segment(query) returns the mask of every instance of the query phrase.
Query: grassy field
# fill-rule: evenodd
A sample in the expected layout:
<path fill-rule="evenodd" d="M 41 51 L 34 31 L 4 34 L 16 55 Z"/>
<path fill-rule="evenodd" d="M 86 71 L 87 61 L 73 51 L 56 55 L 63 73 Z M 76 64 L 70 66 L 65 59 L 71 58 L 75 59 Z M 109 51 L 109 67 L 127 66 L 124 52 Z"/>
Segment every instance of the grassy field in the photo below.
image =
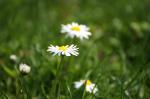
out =
<path fill-rule="evenodd" d="M 0 0 L 0 99 L 150 99 L 150 5 L 150 0 Z M 68 24 L 74 22 L 83 24 L 89 27 L 92 34 L 88 39 L 81 40 L 77 38 L 73 39 L 65 36 L 66 35 L 61 33 L 61 24 Z M 55 45 L 68 45 L 75 44 L 79 49 L 79 55 L 77 56 L 63 57 L 63 61 L 61 62 L 62 57 L 58 55 L 54 56 L 46 50 L 50 44 Z M 93 83 L 95 83 L 98 90 L 95 94 L 93 93 L 85 92 L 84 85 L 79 89 L 74 88 L 74 82 L 82 80 L 89 80 Z M 19 71 L 19 64 L 24 63 L 32 67 L 30 72 L 27 76 L 22 76 Z M 62 69 L 58 78 L 57 72 L 57 68 L 60 63 Z M 17 59 L 14 61 L 10 59 L 10 55 L 16 55 Z"/>

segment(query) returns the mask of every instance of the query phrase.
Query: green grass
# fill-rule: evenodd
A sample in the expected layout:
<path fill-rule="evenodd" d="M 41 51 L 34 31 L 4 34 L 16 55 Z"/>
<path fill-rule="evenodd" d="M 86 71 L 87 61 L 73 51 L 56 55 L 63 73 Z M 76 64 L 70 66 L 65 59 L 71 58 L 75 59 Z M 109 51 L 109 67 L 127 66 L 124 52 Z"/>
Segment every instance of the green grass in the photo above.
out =
<path fill-rule="evenodd" d="M 0 99 L 27 99 L 25 98 L 34 99 L 57 99 L 58 96 L 61 99 L 81 99 L 84 88 L 78 90 L 74 88 L 74 82 L 83 79 L 88 79 L 97 84 L 98 90 L 97 94 L 93 96 L 86 92 L 84 99 L 150 99 L 150 57 L 150 13 L 149 0 L 73 0 L 0 0 Z M 64 60 L 62 64 L 62 73 L 60 82 L 61 82 L 60 92 L 55 97 L 53 86 L 55 83 L 57 66 L 61 57 L 57 56 L 54 56 L 46 51 L 48 46 L 51 44 L 56 45 L 62 45 L 71 44 L 74 43 L 79 47 L 79 56 L 64 57 Z M 87 40 L 81 41 L 78 39 L 73 40 L 60 33 L 61 25 L 73 22 L 76 22 L 87 25 L 92 33 L 92 36 Z M 31 68 L 30 74 L 24 77 L 21 77 L 22 87 L 20 86 L 18 75 L 18 67 L 21 62 L 28 64 Z M 9 58 L 11 54 L 15 54 L 19 58 L 16 63 L 12 62 Z M 23 92 L 20 92 L 22 88 Z M 26 94 L 26 93 L 28 93 L 28 98 Z M 25 92 L 26 88 L 27 92 Z"/>

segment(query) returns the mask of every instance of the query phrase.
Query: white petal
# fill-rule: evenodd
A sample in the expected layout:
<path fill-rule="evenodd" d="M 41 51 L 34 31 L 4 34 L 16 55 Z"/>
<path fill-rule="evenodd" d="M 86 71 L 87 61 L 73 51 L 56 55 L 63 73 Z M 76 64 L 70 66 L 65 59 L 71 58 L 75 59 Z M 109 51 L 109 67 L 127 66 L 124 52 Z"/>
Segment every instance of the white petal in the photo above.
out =
<path fill-rule="evenodd" d="M 64 54 L 67 56 L 71 56 L 71 54 L 67 52 Z"/>
<path fill-rule="evenodd" d="M 86 85 L 86 91 L 90 93 L 93 93 L 91 92 L 96 93 L 98 90 L 95 85 L 96 84 L 89 84 L 91 85 Z"/>
<path fill-rule="evenodd" d="M 79 89 L 84 83 L 86 81 L 82 80 L 79 80 L 81 81 L 74 82 L 75 88 Z"/>

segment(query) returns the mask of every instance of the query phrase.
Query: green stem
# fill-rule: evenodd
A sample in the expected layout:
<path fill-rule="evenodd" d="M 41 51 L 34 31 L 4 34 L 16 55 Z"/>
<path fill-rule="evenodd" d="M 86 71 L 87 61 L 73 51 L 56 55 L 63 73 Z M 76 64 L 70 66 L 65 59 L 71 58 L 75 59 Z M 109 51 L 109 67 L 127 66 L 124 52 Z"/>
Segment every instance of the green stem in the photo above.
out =
<path fill-rule="evenodd" d="M 63 62 L 64 56 L 61 56 L 61 59 L 59 65 L 57 67 L 56 77 L 59 79 L 61 71 L 63 66 L 61 65 Z"/>
<path fill-rule="evenodd" d="M 124 94 L 123 83 L 121 79 L 121 81 L 121 99 L 124 99 Z"/>
<path fill-rule="evenodd" d="M 26 96 L 27 94 L 27 99 L 31 99 L 30 98 L 28 94 L 28 92 L 24 84 L 23 83 L 23 78 L 22 80 L 23 76 L 24 75 L 22 75 L 18 72 L 17 65 L 15 65 L 15 68 L 17 76 L 18 83 L 20 88 L 19 88 L 22 94 L 22 92 L 25 92 Z M 17 97 L 20 97 L 18 95 L 17 93 Z M 24 95 L 23 98 L 25 98 Z"/>
<path fill-rule="evenodd" d="M 56 77 L 54 83 L 54 91 L 53 89 L 54 93 L 51 94 L 54 95 L 58 95 L 59 91 L 60 91 L 60 87 L 59 83 L 61 82 L 59 82 L 61 75 L 60 76 L 62 69 L 63 66 L 62 65 L 64 57 L 65 56 L 61 56 L 61 59 L 59 63 L 58 64 L 56 73 Z M 58 90 L 57 88 L 58 85 Z"/>
<path fill-rule="evenodd" d="M 22 78 L 23 76 L 19 77 L 18 76 L 18 80 L 20 84 L 21 88 L 20 90 L 24 92 L 25 92 L 26 96 L 27 94 L 27 99 L 31 99 L 30 98 L 28 94 L 28 92 L 25 86 L 25 84 L 23 84 L 23 79 Z"/>
<path fill-rule="evenodd" d="M 73 99 L 71 92 L 71 91 L 67 82 L 66 80 L 67 91 L 68 90 L 70 97 L 70 99 Z"/>
<path fill-rule="evenodd" d="M 61 83 L 62 82 L 58 83 L 58 88 L 57 95 L 57 99 L 60 99 L 60 93 L 61 87 Z"/>
<path fill-rule="evenodd" d="M 84 97 L 86 94 L 86 84 L 84 87 L 84 91 L 82 97 L 82 99 L 84 99 Z"/>

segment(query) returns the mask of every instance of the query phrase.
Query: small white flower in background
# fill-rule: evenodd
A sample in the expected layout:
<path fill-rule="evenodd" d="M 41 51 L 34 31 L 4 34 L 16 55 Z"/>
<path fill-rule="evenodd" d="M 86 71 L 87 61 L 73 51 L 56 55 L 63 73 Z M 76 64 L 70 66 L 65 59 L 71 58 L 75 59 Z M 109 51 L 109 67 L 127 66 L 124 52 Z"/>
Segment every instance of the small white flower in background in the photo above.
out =
<path fill-rule="evenodd" d="M 85 39 L 88 39 L 91 34 L 91 32 L 89 32 L 89 28 L 85 25 L 82 25 L 81 23 L 81 25 L 77 23 L 74 22 L 70 23 L 72 24 L 62 25 L 61 29 L 61 33 L 66 33 L 67 35 L 68 36 L 72 38 L 75 37 L 80 38 L 82 41 L 85 37 Z"/>
<path fill-rule="evenodd" d="M 85 90 L 90 93 L 94 93 L 95 94 L 98 90 L 98 89 L 94 83 L 93 83 L 89 80 L 81 80 L 74 83 L 75 84 L 75 88 L 78 89 L 83 85 L 85 85 Z"/>
<path fill-rule="evenodd" d="M 21 74 L 26 75 L 29 73 L 30 73 L 31 69 L 31 67 L 26 64 L 21 63 L 19 66 L 19 72 L 20 70 Z"/>
<path fill-rule="evenodd" d="M 16 62 L 17 60 L 17 56 L 13 54 L 9 56 L 11 57 L 10 58 L 11 60 Z"/>
<path fill-rule="evenodd" d="M 54 54 L 54 55 L 58 54 L 60 57 L 60 55 L 71 56 L 71 55 L 78 56 L 79 53 L 78 52 L 79 47 L 78 49 L 75 45 L 71 44 L 73 45 L 68 46 L 70 45 L 62 46 L 54 46 L 52 45 L 48 46 L 47 52 L 48 51 Z"/>

